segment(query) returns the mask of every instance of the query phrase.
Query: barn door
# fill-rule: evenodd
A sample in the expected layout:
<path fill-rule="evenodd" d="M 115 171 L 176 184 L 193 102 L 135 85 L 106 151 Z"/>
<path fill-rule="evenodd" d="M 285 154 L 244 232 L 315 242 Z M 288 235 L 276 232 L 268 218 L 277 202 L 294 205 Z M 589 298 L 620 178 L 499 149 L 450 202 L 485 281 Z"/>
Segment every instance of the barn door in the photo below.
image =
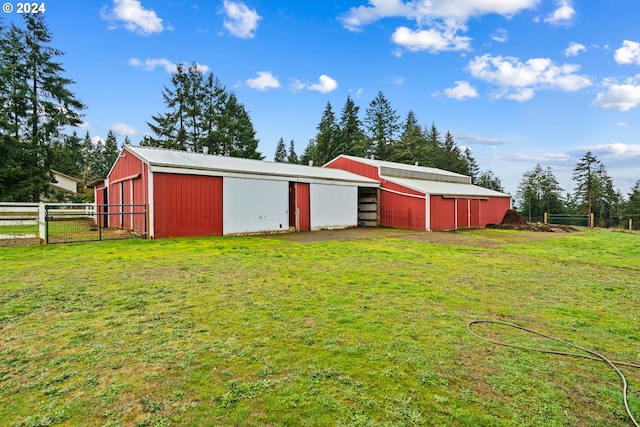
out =
<path fill-rule="evenodd" d="M 296 231 L 310 231 L 310 196 L 309 183 L 289 182 L 289 226 L 294 227 Z"/>

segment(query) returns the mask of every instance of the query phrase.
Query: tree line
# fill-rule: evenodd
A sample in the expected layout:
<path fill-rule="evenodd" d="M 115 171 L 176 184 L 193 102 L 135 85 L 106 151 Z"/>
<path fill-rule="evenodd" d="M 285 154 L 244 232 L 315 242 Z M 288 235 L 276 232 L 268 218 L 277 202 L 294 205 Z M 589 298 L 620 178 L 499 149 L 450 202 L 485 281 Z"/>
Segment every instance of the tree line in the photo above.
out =
<path fill-rule="evenodd" d="M 573 170 L 572 178 L 575 184 L 573 194 L 564 190 L 559 183 L 550 167 L 543 168 L 539 163 L 533 169 L 524 173 L 518 186 L 514 202 L 517 209 L 528 221 L 541 221 L 545 213 L 556 214 L 582 214 L 589 215 L 593 214 L 596 226 L 609 227 L 625 226 L 629 219 L 633 220 L 636 229 L 640 222 L 640 180 L 637 181 L 626 198 L 620 191 L 614 188 L 613 180 L 608 173 L 604 164 L 590 151 L 581 157 Z"/>
<path fill-rule="evenodd" d="M 276 147 L 273 161 L 282 162 L 322 165 L 341 154 L 363 157 L 372 156 L 376 159 L 442 169 L 470 176 L 474 184 L 499 191 L 504 191 L 500 180 L 491 170 L 481 171 L 469 148 L 462 148 L 457 145 L 452 134 L 448 130 L 443 136 L 434 123 L 428 126 L 423 127 L 413 111 L 409 111 L 404 121 L 400 122 L 400 116 L 381 91 L 369 104 L 361 121 L 359 112 L 361 108 L 348 96 L 338 118 L 330 102 L 327 103 L 317 127 L 317 134 L 308 144 L 300 156 L 295 151 L 295 143 L 292 139 L 287 147 L 282 136 Z"/>
<path fill-rule="evenodd" d="M 0 201 L 38 201 L 43 196 L 51 198 L 63 197 L 52 189 L 52 169 L 82 179 L 85 184 L 105 178 L 119 155 L 119 146 L 131 143 L 127 136 L 121 145 L 111 130 L 104 140 L 91 138 L 88 131 L 82 138 L 74 129 L 82 124 L 82 112 L 86 107 L 69 88 L 74 82 L 65 76 L 60 58 L 65 54 L 51 46 L 52 36 L 44 21 L 43 15 L 25 14 L 22 27 L 0 21 Z M 331 103 L 327 103 L 316 128 L 317 132 L 298 156 L 293 139 L 286 145 L 282 137 L 277 144 L 274 161 L 281 162 L 322 165 L 341 154 L 363 157 L 373 156 L 378 159 L 438 168 L 470 176 L 474 184 L 504 192 L 499 178 L 491 170 L 481 171 L 469 148 L 459 147 L 448 130 L 443 136 L 434 123 L 423 127 L 412 110 L 403 121 L 381 91 L 360 116 L 360 108 L 349 96 L 337 117 Z M 148 126 L 152 131 L 141 140 L 141 145 L 201 152 L 205 146 L 211 154 L 258 159 L 263 159 L 249 114 L 233 92 L 227 90 L 212 73 L 203 71 L 195 62 L 190 65 L 179 64 L 162 92 L 165 111 L 151 116 Z M 617 190 L 603 163 L 588 151 L 579 161 L 572 174 L 575 185 L 573 195 L 561 188 L 551 168 L 539 165 L 524 173 L 514 198 L 514 205 L 527 219 L 540 220 L 544 213 L 593 213 L 599 225 L 620 224 L 630 218 L 640 225 L 640 179 L 626 197 Z M 89 192 L 80 196 L 89 201 L 93 198 Z"/>

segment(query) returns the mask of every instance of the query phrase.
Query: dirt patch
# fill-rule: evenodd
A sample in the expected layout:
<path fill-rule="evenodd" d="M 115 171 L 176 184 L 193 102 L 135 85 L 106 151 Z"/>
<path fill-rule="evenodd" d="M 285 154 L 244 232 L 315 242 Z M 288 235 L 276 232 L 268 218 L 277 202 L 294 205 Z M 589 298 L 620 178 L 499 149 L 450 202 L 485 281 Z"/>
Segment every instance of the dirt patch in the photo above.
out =
<path fill-rule="evenodd" d="M 514 210 L 508 210 L 505 214 L 501 223 L 499 224 L 488 224 L 487 228 L 507 229 L 514 230 L 525 230 L 539 232 L 574 232 L 578 231 L 576 228 L 564 225 L 550 225 L 537 223 L 533 224 L 529 223 L 525 220 Z"/>
<path fill-rule="evenodd" d="M 516 243 L 534 240 L 544 240 L 555 235 L 551 233 L 522 233 L 504 234 L 486 233 L 479 229 L 444 231 L 438 232 L 406 230 L 377 227 L 361 227 L 352 229 L 326 230 L 265 235 L 262 237 L 266 238 L 308 243 L 315 242 L 349 240 L 360 239 L 391 238 L 404 239 L 437 244 L 444 244 L 491 248 L 496 248 L 509 243 Z"/>

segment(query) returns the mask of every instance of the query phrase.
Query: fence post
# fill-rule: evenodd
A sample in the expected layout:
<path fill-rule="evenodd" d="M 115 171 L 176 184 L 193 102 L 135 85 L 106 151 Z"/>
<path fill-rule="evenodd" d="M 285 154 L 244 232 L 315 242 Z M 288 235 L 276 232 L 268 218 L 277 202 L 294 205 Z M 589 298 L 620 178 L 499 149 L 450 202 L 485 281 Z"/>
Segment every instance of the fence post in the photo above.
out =
<path fill-rule="evenodd" d="M 591 213 L 590 216 L 590 228 L 594 228 L 594 213 Z"/>
<path fill-rule="evenodd" d="M 548 224 L 548 213 L 546 212 L 544 212 L 543 222 L 545 225 Z"/>
<path fill-rule="evenodd" d="M 40 244 L 46 244 L 46 210 L 44 202 L 40 202 L 38 206 L 38 212 L 39 238 Z"/>

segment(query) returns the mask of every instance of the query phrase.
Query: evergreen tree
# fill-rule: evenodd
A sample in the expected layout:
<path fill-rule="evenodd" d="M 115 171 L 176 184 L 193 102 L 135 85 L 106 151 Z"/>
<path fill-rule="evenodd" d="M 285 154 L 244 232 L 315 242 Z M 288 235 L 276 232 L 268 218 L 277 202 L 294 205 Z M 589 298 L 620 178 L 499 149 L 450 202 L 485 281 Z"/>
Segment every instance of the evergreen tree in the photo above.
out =
<path fill-rule="evenodd" d="M 297 155 L 295 151 L 295 143 L 293 139 L 290 142 L 287 157 L 287 162 L 290 163 L 295 164 L 299 163 L 299 160 Z"/>
<path fill-rule="evenodd" d="M 468 174 L 471 178 L 471 183 L 476 184 L 479 178 L 480 170 L 478 163 L 472 155 L 470 148 L 466 147 L 463 153 L 465 160 L 467 164 Z M 501 189 L 496 191 L 502 191 Z M 489 186 L 485 188 L 490 188 Z M 492 175 L 492 171 L 487 171 L 491 172 Z"/>
<path fill-rule="evenodd" d="M 222 109 L 220 117 L 219 126 L 214 133 L 213 140 L 217 143 L 214 147 L 214 153 L 226 156 L 256 159 L 260 160 L 264 158 L 257 150 L 258 141 L 255 136 L 255 131 L 249 116 L 244 107 L 237 99 L 234 93 L 230 93 Z"/>
<path fill-rule="evenodd" d="M 74 126 L 80 123 L 80 111 L 85 107 L 68 88 L 74 81 L 64 77 L 64 69 L 56 59 L 64 54 L 50 45 L 52 36 L 44 21 L 44 16 L 35 14 L 24 14 L 25 29 L 20 29 L 13 23 L 9 29 L 2 27 L 0 47 L 0 127 L 3 143 L 12 147 L 4 152 L 11 157 L 5 160 L 5 167 L 14 169 L 13 177 L 19 177 L 19 181 L 12 183 L 9 191 L 0 198 L 21 201 L 38 201 L 41 195 L 48 195 L 50 191 L 51 175 L 50 170 L 53 160 L 53 146 L 55 141 L 61 139 L 61 129 L 66 126 Z"/>
<path fill-rule="evenodd" d="M 443 154 L 442 145 L 443 143 L 441 135 L 434 123 L 433 122 L 429 129 L 425 129 L 426 147 L 426 154 L 424 162 L 424 166 L 440 168 L 443 163 Z"/>
<path fill-rule="evenodd" d="M 469 169 L 468 164 L 462 152 L 455 142 L 452 134 L 448 131 L 446 132 L 444 142 L 441 146 L 441 150 L 440 163 L 437 167 L 448 171 L 462 174 L 469 175 Z"/>
<path fill-rule="evenodd" d="M 589 150 L 579 161 L 573 172 L 573 179 L 576 183 L 575 193 L 583 208 L 586 214 L 591 215 L 594 196 L 598 186 L 596 171 L 601 163 Z"/>
<path fill-rule="evenodd" d="M 95 174 L 96 165 L 101 161 L 99 160 L 101 153 L 96 148 L 91 139 L 89 132 L 87 131 L 82 143 L 82 160 L 83 168 L 80 176 L 85 183 L 89 183 L 99 178 Z"/>
<path fill-rule="evenodd" d="M 203 85 L 203 91 L 201 96 L 202 108 L 202 119 L 203 137 L 200 143 L 196 143 L 194 151 L 201 151 L 204 146 L 208 147 L 210 153 L 214 153 L 219 151 L 218 144 L 215 138 L 216 130 L 220 127 L 223 107 L 227 100 L 228 96 L 226 89 L 222 86 L 217 78 L 211 72 L 207 76 Z"/>
<path fill-rule="evenodd" d="M 156 137 L 149 136 L 143 141 L 143 145 L 183 150 L 187 150 L 189 147 L 185 125 L 185 120 L 187 112 L 186 97 L 185 98 L 186 86 L 188 77 L 184 68 L 184 64 L 177 64 L 177 70 L 172 75 L 170 79 L 171 87 L 165 86 L 162 91 L 163 102 L 169 111 L 163 114 L 150 116 L 153 122 L 146 122 Z"/>
<path fill-rule="evenodd" d="M 281 137 L 277 145 L 274 157 L 274 161 L 277 162 L 284 162 L 286 161 L 287 153 L 283 138 Z"/>
<path fill-rule="evenodd" d="M 552 213 L 562 213 L 564 210 L 564 205 L 561 199 L 562 189 L 552 172 L 551 168 L 543 169 L 540 164 L 537 164 L 534 169 L 523 174 L 523 178 L 519 185 L 517 193 L 517 198 L 520 212 L 529 216 L 529 222 L 535 218 L 539 220 L 543 217 L 545 212 Z"/>
<path fill-rule="evenodd" d="M 391 160 L 397 162 L 408 164 L 413 164 L 417 163 L 421 165 L 427 165 L 427 141 L 418 120 L 413 111 L 409 111 L 405 121 L 402 126 L 402 132 L 396 146 Z"/>
<path fill-rule="evenodd" d="M 119 154 L 117 139 L 113 132 L 110 130 L 105 141 L 104 142 L 100 142 L 96 145 L 92 155 L 93 159 L 93 164 L 91 170 L 92 179 L 105 179 L 114 163 L 117 159 Z"/>
<path fill-rule="evenodd" d="M 377 96 L 371 101 L 366 111 L 364 122 L 368 137 L 369 142 L 365 153 L 372 152 L 379 160 L 390 160 L 394 152 L 394 148 L 400 128 L 400 118 L 382 92 L 378 92 Z"/>
<path fill-rule="evenodd" d="M 336 138 L 336 148 L 332 158 L 338 155 L 343 154 L 351 155 L 361 157 L 365 155 L 367 142 L 365 134 L 362 128 L 362 123 L 359 118 L 359 108 L 349 96 L 342 110 Z"/>
<path fill-rule="evenodd" d="M 52 164 L 52 168 L 67 175 L 78 178 L 81 178 L 84 161 L 83 160 L 83 150 L 81 141 L 75 130 L 72 135 L 64 137 L 53 142 L 52 147 L 53 159 Z"/>
<path fill-rule="evenodd" d="M 331 160 L 337 155 L 338 151 L 337 138 L 338 140 L 338 127 L 336 123 L 335 116 L 329 101 L 327 103 L 320 122 L 317 127 L 318 132 L 315 139 L 315 158 L 312 158 L 315 164 L 319 166 L 324 164 Z"/>
<path fill-rule="evenodd" d="M 486 170 L 479 174 L 477 178 L 477 182 L 475 184 L 482 187 L 501 192 L 505 192 L 501 182 L 500 178 L 496 176 L 492 170 Z"/>
<path fill-rule="evenodd" d="M 300 163 L 306 165 L 310 164 L 312 161 L 317 167 L 316 158 L 316 144 L 315 139 L 311 138 L 308 143 L 300 158 Z"/>
<path fill-rule="evenodd" d="M 624 206 L 624 216 L 627 220 L 631 218 L 633 226 L 637 229 L 640 225 L 640 180 L 636 181 L 629 194 L 628 199 Z"/>

